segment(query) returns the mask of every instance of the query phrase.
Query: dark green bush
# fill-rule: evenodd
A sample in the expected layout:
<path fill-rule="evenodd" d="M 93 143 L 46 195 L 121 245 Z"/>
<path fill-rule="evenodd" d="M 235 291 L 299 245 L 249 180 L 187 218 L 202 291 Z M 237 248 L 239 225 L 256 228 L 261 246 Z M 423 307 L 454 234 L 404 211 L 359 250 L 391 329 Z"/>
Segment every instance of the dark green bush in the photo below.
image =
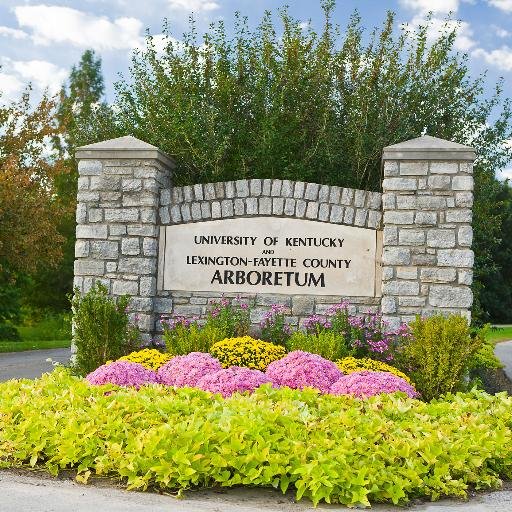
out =
<path fill-rule="evenodd" d="M 114 360 L 131 352 L 139 343 L 139 333 L 130 323 L 127 311 L 129 300 L 129 296 L 121 296 L 116 299 L 109 297 L 107 288 L 98 282 L 84 295 L 77 288 L 71 300 L 74 327 L 73 334 L 73 339 L 76 349 L 76 354 L 74 362 L 74 369 L 77 374 L 84 375 L 94 370 L 109 360 Z"/>
<path fill-rule="evenodd" d="M 0 324 L 0 340 L 4 341 L 21 341 L 21 338 L 18 331 L 14 326 L 6 324 Z"/>

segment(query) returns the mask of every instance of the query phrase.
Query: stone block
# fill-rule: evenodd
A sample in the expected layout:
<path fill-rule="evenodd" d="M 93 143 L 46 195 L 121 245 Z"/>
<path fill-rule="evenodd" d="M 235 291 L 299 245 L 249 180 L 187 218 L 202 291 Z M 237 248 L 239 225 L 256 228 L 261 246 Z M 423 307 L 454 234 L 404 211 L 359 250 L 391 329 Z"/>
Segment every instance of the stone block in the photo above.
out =
<path fill-rule="evenodd" d="M 83 258 L 89 256 L 90 246 L 90 242 L 85 240 L 77 240 L 75 243 L 75 257 L 78 258 Z"/>
<path fill-rule="evenodd" d="M 107 237 L 108 228 L 106 224 L 90 224 L 88 225 L 78 225 L 76 229 L 76 239 L 106 239 Z"/>
<path fill-rule="evenodd" d="M 344 207 L 336 204 L 334 204 L 331 209 L 330 218 L 330 222 L 333 223 L 337 223 L 339 224 L 343 222 L 344 211 Z"/>
<path fill-rule="evenodd" d="M 382 194 L 378 192 L 367 192 L 367 206 L 372 209 L 379 210 L 381 209 L 382 203 Z"/>
<path fill-rule="evenodd" d="M 296 217 L 303 218 L 306 212 L 306 208 L 307 204 L 305 200 L 300 199 L 296 199 Z"/>
<path fill-rule="evenodd" d="M 167 206 L 165 207 L 159 208 L 159 217 L 160 223 L 165 224 L 169 224 L 171 219 L 169 212 L 169 208 Z"/>
<path fill-rule="evenodd" d="M 284 214 L 288 216 L 294 216 L 295 214 L 295 206 L 296 200 L 291 198 L 287 198 L 285 201 L 284 210 Z"/>
<path fill-rule="evenodd" d="M 435 255 L 427 254 L 414 254 L 411 259 L 411 263 L 414 265 L 419 265 L 417 266 L 426 265 L 435 265 L 436 263 L 436 257 Z"/>
<path fill-rule="evenodd" d="M 470 288 L 465 286 L 456 286 L 448 285 L 434 284 L 430 286 L 429 297 L 429 304 L 435 307 L 458 308 L 469 308 L 472 304 L 473 296 Z"/>
<path fill-rule="evenodd" d="M 346 207 L 344 211 L 344 217 L 343 222 L 348 225 L 352 225 L 354 221 L 355 212 L 354 208 L 350 207 Z"/>
<path fill-rule="evenodd" d="M 380 211 L 370 210 L 368 213 L 368 220 L 367 224 L 368 228 L 379 228 L 381 223 L 382 217 L 382 212 Z"/>
<path fill-rule="evenodd" d="M 200 203 L 201 217 L 204 221 L 211 218 L 211 206 L 209 202 L 203 201 Z"/>
<path fill-rule="evenodd" d="M 218 182 L 214 183 L 215 195 L 216 199 L 222 199 L 226 197 L 234 198 L 234 182 L 231 181 L 226 183 L 226 189 L 223 182 Z M 229 190 L 229 196 L 227 194 L 228 188 Z"/>
<path fill-rule="evenodd" d="M 260 195 L 261 195 L 262 189 L 262 180 L 260 179 L 251 179 L 250 182 L 250 195 L 256 197 Z"/>
<path fill-rule="evenodd" d="M 409 296 L 407 297 L 400 297 L 398 298 L 398 302 L 399 306 L 408 307 L 422 307 L 425 305 L 426 301 L 426 297 L 417 297 Z"/>
<path fill-rule="evenodd" d="M 411 260 L 411 251 L 409 248 L 395 247 L 383 247 L 383 265 L 406 265 L 410 264 Z"/>
<path fill-rule="evenodd" d="M 288 180 L 283 180 L 282 183 L 281 192 L 281 196 L 285 198 L 289 198 L 293 197 L 293 195 L 294 185 L 292 181 Z"/>
<path fill-rule="evenodd" d="M 277 215 L 279 216 L 283 215 L 284 207 L 284 199 L 280 197 L 274 197 L 272 200 L 273 205 L 272 207 L 273 215 Z"/>
<path fill-rule="evenodd" d="M 195 200 L 198 201 L 203 201 L 204 199 L 203 185 L 201 184 L 195 184 L 193 188 L 194 196 Z"/>
<path fill-rule="evenodd" d="M 421 282 L 425 283 L 434 282 L 438 282 L 449 283 L 454 281 L 456 277 L 456 270 L 453 268 L 424 267 L 423 267 L 420 271 L 420 278 Z"/>
<path fill-rule="evenodd" d="M 435 248 L 450 248 L 455 247 L 456 240 L 455 239 L 455 231 L 452 229 L 429 229 L 427 232 L 427 246 Z"/>
<path fill-rule="evenodd" d="M 366 208 L 360 208 L 355 211 L 354 225 L 362 227 L 366 226 L 366 223 L 368 211 Z"/>
<path fill-rule="evenodd" d="M 109 236 L 117 237 L 119 236 L 126 235 L 127 233 L 127 226 L 125 225 L 116 224 L 112 224 L 108 226 Z"/>
<path fill-rule="evenodd" d="M 399 170 L 400 176 L 422 176 L 427 175 L 428 171 L 428 161 L 401 161 L 400 163 Z"/>
<path fill-rule="evenodd" d="M 354 200 L 355 190 L 353 189 L 347 188 L 343 188 L 342 190 L 340 202 L 342 205 L 349 206 L 353 204 Z"/>
<path fill-rule="evenodd" d="M 262 197 L 258 199 L 259 203 L 259 214 L 262 215 L 271 215 L 272 209 L 272 199 L 269 197 Z"/>
<path fill-rule="evenodd" d="M 385 296 L 387 297 L 382 297 L 381 302 L 381 312 L 384 314 L 389 314 L 396 313 L 397 310 L 396 299 L 397 298 Z"/>
<path fill-rule="evenodd" d="M 417 180 L 412 178 L 404 178 L 398 177 L 400 178 L 385 178 L 382 183 L 383 191 L 387 192 L 388 191 L 392 191 L 394 190 L 399 191 L 404 190 L 408 190 L 412 191 L 417 189 Z"/>
<path fill-rule="evenodd" d="M 83 176 L 85 177 L 79 177 L 77 183 L 77 190 L 81 191 L 90 189 L 89 188 L 89 177 L 87 176 Z"/>
<path fill-rule="evenodd" d="M 182 221 L 181 210 L 180 205 L 175 205 L 171 207 L 170 212 L 170 216 L 173 223 L 178 223 Z"/>
<path fill-rule="evenodd" d="M 120 191 L 121 180 L 119 176 L 100 175 L 102 176 L 94 176 L 90 178 L 90 190 L 95 191 Z"/>
<path fill-rule="evenodd" d="M 384 162 L 383 169 L 385 178 L 386 177 L 394 177 L 399 175 L 399 166 L 397 161 L 393 161 L 387 160 L 385 161 Z"/>
<path fill-rule="evenodd" d="M 173 299 L 171 298 L 161 298 L 159 297 L 154 299 L 154 305 L 153 305 L 155 313 L 164 314 L 171 314 L 173 311 Z"/>
<path fill-rule="evenodd" d="M 215 188 L 213 183 L 206 183 L 208 184 L 204 184 L 204 199 L 207 200 L 215 199 L 216 196 L 215 192 Z"/>
<path fill-rule="evenodd" d="M 331 185 L 330 190 L 329 202 L 334 204 L 338 204 L 340 202 L 341 196 L 341 188 L 337 186 L 332 186 Z"/>
<path fill-rule="evenodd" d="M 301 199 L 304 197 L 305 187 L 305 183 L 303 182 L 295 182 L 294 190 L 294 194 L 293 197 L 296 198 Z"/>
<path fill-rule="evenodd" d="M 98 202 L 100 198 L 100 196 L 99 192 L 95 191 L 78 191 L 77 196 L 77 202 L 80 203 L 91 203 Z"/>
<path fill-rule="evenodd" d="M 472 192 L 457 192 L 455 195 L 455 206 L 461 208 L 471 208 L 473 205 L 474 200 Z"/>
<path fill-rule="evenodd" d="M 313 183 L 307 183 L 304 198 L 310 201 L 316 201 L 318 198 L 318 194 L 320 186 L 319 184 Z"/>
<path fill-rule="evenodd" d="M 383 208 L 386 210 L 391 210 L 396 208 L 396 194 L 393 192 L 388 192 L 382 195 L 382 200 Z"/>
<path fill-rule="evenodd" d="M 82 224 L 86 222 L 87 220 L 87 205 L 83 203 L 78 203 L 80 204 L 77 204 L 76 212 L 76 216 L 75 216 L 77 224 Z"/>
<path fill-rule="evenodd" d="M 111 241 L 95 240 L 90 242 L 91 256 L 100 259 L 117 259 L 119 255 L 119 245 L 117 241 Z"/>
<path fill-rule="evenodd" d="M 141 257 L 132 257 L 130 258 L 120 258 L 119 261 L 118 268 L 119 272 L 131 274 L 140 275 L 155 274 L 156 270 L 156 258 L 150 257 L 143 258 Z"/>
<path fill-rule="evenodd" d="M 112 293 L 115 295 L 137 295 L 139 291 L 139 286 L 137 281 L 113 280 L 112 283 Z"/>
<path fill-rule="evenodd" d="M 321 221 L 326 222 L 329 220 L 330 206 L 328 203 L 321 203 L 319 207 L 318 216 L 318 220 Z"/>
<path fill-rule="evenodd" d="M 473 280 L 473 270 L 463 269 L 459 269 L 458 272 L 458 283 L 461 284 L 470 286 L 472 284 Z"/>
<path fill-rule="evenodd" d="M 429 188 L 433 190 L 449 190 L 451 187 L 451 179 L 452 179 L 450 175 L 433 175 L 428 178 L 427 184 Z"/>
<path fill-rule="evenodd" d="M 103 167 L 101 160 L 80 160 L 78 163 L 78 172 L 80 176 L 97 176 L 102 173 Z"/>
<path fill-rule="evenodd" d="M 388 246 L 393 245 L 397 245 L 398 243 L 398 228 L 395 226 L 384 226 L 383 233 L 383 241 L 384 245 Z"/>
<path fill-rule="evenodd" d="M 272 180 L 268 179 L 264 179 L 262 183 L 262 195 L 265 196 L 271 196 Z"/>
<path fill-rule="evenodd" d="M 157 213 L 155 209 L 153 208 L 149 208 L 145 207 L 140 209 L 140 221 L 143 223 L 157 224 Z"/>
<path fill-rule="evenodd" d="M 456 191 L 472 191 L 474 187 L 474 182 L 472 176 L 455 176 L 452 181 L 452 189 Z"/>
<path fill-rule="evenodd" d="M 248 197 L 249 195 L 249 184 L 248 180 L 244 179 L 242 180 L 238 180 L 235 182 L 236 186 L 236 196 L 239 197 Z"/>
<path fill-rule="evenodd" d="M 425 234 L 424 230 L 420 230 L 404 228 L 399 230 L 399 244 L 404 245 L 423 245 L 425 242 Z"/>
<path fill-rule="evenodd" d="M 319 203 L 312 201 L 308 203 L 306 211 L 306 218 L 313 219 L 317 219 L 319 207 Z"/>
<path fill-rule="evenodd" d="M 74 262 L 74 275 L 80 275 L 103 276 L 105 269 L 105 263 L 103 260 L 89 259 L 79 259 Z"/>
<path fill-rule="evenodd" d="M 473 230 L 471 226 L 460 226 L 457 231 L 457 240 L 459 245 L 466 247 L 471 247 L 473 239 Z"/>
<path fill-rule="evenodd" d="M 354 198 L 353 205 L 358 208 L 364 207 L 366 200 L 366 191 L 362 190 L 355 190 L 354 193 Z"/>
<path fill-rule="evenodd" d="M 472 268 L 474 263 L 474 255 L 472 250 L 468 249 L 439 249 L 437 256 L 439 266 L 457 267 L 468 268 Z"/>
<path fill-rule="evenodd" d="M 246 211 L 247 215 L 257 215 L 258 213 L 258 201 L 257 197 L 250 197 L 246 199 Z"/>
<path fill-rule="evenodd" d="M 237 216 L 243 216 L 245 213 L 245 204 L 244 199 L 238 198 L 234 200 L 234 215 Z"/>
<path fill-rule="evenodd" d="M 140 191 L 142 190 L 142 181 L 141 179 L 137 179 L 123 178 L 121 181 L 121 189 L 123 192 L 127 191 L 131 192 Z"/>
<path fill-rule="evenodd" d="M 429 226 L 433 226 L 437 224 L 437 212 L 419 211 L 415 213 L 414 223 L 418 225 Z"/>
<path fill-rule="evenodd" d="M 400 296 L 404 295 L 409 296 L 417 296 L 419 293 L 419 283 L 416 281 L 388 281 L 383 283 L 382 288 L 384 295 L 395 295 Z"/>
<path fill-rule="evenodd" d="M 221 218 L 222 215 L 221 206 L 220 202 L 216 201 L 215 201 L 211 203 L 211 210 L 212 218 L 215 219 Z"/>
<path fill-rule="evenodd" d="M 442 162 L 430 162 L 430 174 L 446 174 L 453 175 L 458 173 L 458 162 L 446 162 L 440 161 Z"/>
<path fill-rule="evenodd" d="M 398 279 L 412 280 L 416 280 L 418 277 L 418 267 L 412 266 L 408 266 L 404 267 L 397 267 L 396 270 L 396 275 Z"/>
<path fill-rule="evenodd" d="M 318 202 L 320 203 L 324 203 L 328 201 L 330 192 L 330 187 L 327 185 L 322 185 L 319 190 L 318 197 Z"/>
<path fill-rule="evenodd" d="M 308 315 L 312 314 L 314 310 L 315 302 L 314 297 L 310 296 L 292 296 L 292 314 L 301 316 L 302 315 Z"/>
<path fill-rule="evenodd" d="M 139 220 L 139 208 L 106 208 L 104 212 L 105 220 L 107 222 L 123 222 L 121 223 L 135 222 Z"/>
<path fill-rule="evenodd" d="M 394 267 L 390 266 L 383 266 L 382 269 L 382 280 L 384 281 L 388 281 L 394 278 Z"/>
<path fill-rule="evenodd" d="M 193 190 L 192 186 L 188 185 L 182 187 L 183 192 L 184 202 L 191 202 L 193 199 Z"/>
<path fill-rule="evenodd" d="M 234 214 L 234 209 L 233 200 L 229 199 L 228 199 L 221 201 L 221 206 L 222 216 L 223 218 L 232 217 Z"/>
<path fill-rule="evenodd" d="M 384 211 L 384 224 L 387 225 L 391 224 L 400 225 L 404 225 L 413 224 L 414 220 L 414 211 Z"/>
<path fill-rule="evenodd" d="M 158 252 L 158 240 L 154 238 L 149 238 L 149 237 L 143 239 L 143 252 L 144 256 L 157 256 Z"/>
<path fill-rule="evenodd" d="M 161 190 L 160 195 L 160 205 L 163 206 L 169 206 L 171 203 L 171 190 L 168 188 L 166 188 Z"/>
<path fill-rule="evenodd" d="M 146 296 L 153 297 L 156 293 L 156 288 L 157 284 L 156 277 L 150 276 L 144 276 L 140 278 L 139 288 L 139 292 L 141 296 Z M 154 299 L 157 300 L 159 299 Z"/>
<path fill-rule="evenodd" d="M 471 223 L 472 219 L 472 210 L 468 209 L 463 209 L 456 208 L 452 209 L 448 209 L 446 212 L 446 223 Z"/>
<path fill-rule="evenodd" d="M 278 179 L 274 179 L 272 183 L 271 190 L 271 196 L 276 197 L 281 196 L 282 180 Z"/>
<path fill-rule="evenodd" d="M 191 219 L 191 214 L 190 205 L 187 203 L 183 203 L 181 206 L 181 215 L 183 222 L 189 222 Z"/>
<path fill-rule="evenodd" d="M 121 242 L 121 251 L 123 255 L 135 256 L 140 254 L 140 243 L 139 238 L 123 238 Z"/>
<path fill-rule="evenodd" d="M 192 220 L 196 221 L 201 220 L 202 216 L 201 211 L 201 206 L 199 202 L 193 202 L 191 205 L 191 214 Z"/>

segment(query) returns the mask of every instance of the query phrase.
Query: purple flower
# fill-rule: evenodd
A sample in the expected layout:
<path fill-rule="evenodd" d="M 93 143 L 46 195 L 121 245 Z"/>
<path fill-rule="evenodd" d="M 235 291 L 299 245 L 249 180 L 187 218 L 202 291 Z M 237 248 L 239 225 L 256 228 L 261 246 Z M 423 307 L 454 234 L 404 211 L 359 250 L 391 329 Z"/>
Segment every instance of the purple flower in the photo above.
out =
<path fill-rule="evenodd" d="M 415 398 L 419 396 L 414 387 L 401 378 L 391 373 L 385 372 L 362 371 L 360 372 L 354 372 L 348 375 L 342 377 L 331 386 L 329 393 L 335 395 L 352 395 L 361 398 L 372 396 L 383 393 L 405 392 L 410 398 Z"/>
<path fill-rule="evenodd" d="M 216 372 L 222 368 L 220 362 L 207 353 L 193 352 L 183 356 L 177 356 L 159 368 L 157 375 L 158 381 L 164 385 L 182 387 L 194 387 L 202 377 Z"/>
<path fill-rule="evenodd" d="M 112 363 L 103 365 L 87 375 L 85 379 L 92 385 L 103 385 L 109 383 L 121 386 L 132 386 L 138 389 L 145 384 L 157 382 L 157 377 L 155 372 L 146 368 L 140 364 L 127 361 L 118 360 Z"/>
<path fill-rule="evenodd" d="M 233 366 L 226 369 L 222 369 L 216 372 L 206 375 L 197 382 L 196 386 L 201 389 L 215 393 L 220 393 L 225 399 L 235 393 L 251 392 L 263 384 L 272 382 L 262 371 L 237 366 Z"/>
<path fill-rule="evenodd" d="M 306 387 L 314 387 L 325 393 L 328 392 L 333 383 L 337 381 L 343 374 L 334 363 L 325 359 L 318 355 L 300 351 L 293 351 L 288 354 L 282 359 L 272 362 L 268 367 L 266 373 L 267 377 L 275 384 L 282 386 L 286 386 L 295 389 L 302 389 Z"/>

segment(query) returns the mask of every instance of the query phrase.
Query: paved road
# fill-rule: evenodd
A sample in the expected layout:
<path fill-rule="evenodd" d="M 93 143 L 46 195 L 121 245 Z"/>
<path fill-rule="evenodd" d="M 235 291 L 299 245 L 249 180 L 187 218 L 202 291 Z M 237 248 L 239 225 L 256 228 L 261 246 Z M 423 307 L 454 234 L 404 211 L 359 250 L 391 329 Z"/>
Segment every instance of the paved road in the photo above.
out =
<path fill-rule="evenodd" d="M 292 494 L 283 495 L 277 491 L 269 489 L 251 489 L 245 488 L 227 489 L 222 491 L 204 490 L 186 493 L 185 499 L 179 500 L 171 496 L 148 493 L 131 492 L 108 486 L 84 486 L 69 480 L 57 480 L 39 476 L 23 475 L 0 470 L 0 478 L 1 512 L 12 512 L 86 512 L 101 510 L 112 512 L 286 512 L 300 512 L 320 510 L 335 511 L 347 510 L 344 506 L 321 505 L 315 509 L 307 499 L 295 504 Z M 479 495 L 468 502 L 451 500 L 422 504 L 407 508 L 413 512 L 503 512 L 512 510 L 512 491 L 506 490 Z M 371 508 L 378 512 L 401 512 L 399 507 L 377 505 Z"/>
<path fill-rule="evenodd" d="M 52 370 L 52 363 L 45 361 L 50 358 L 61 363 L 68 363 L 70 356 L 70 349 L 62 349 L 36 350 L 7 353 L 0 353 L 0 382 L 14 378 L 34 378 L 39 377 L 44 373 Z"/>
<path fill-rule="evenodd" d="M 512 380 L 512 341 L 502 342 L 497 344 L 495 348 L 495 352 L 496 356 L 500 359 L 503 364 L 505 365 L 504 370 L 509 380 Z"/>

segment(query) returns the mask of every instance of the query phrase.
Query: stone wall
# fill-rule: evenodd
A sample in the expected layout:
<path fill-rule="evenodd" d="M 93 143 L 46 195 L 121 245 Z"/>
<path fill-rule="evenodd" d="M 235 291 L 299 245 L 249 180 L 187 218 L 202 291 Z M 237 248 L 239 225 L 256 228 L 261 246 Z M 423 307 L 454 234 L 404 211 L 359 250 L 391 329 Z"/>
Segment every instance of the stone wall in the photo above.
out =
<path fill-rule="evenodd" d="M 473 255 L 471 249 L 472 165 L 475 155 L 471 148 L 432 137 L 423 137 L 383 149 L 383 194 L 339 187 L 283 180 L 254 179 L 180 187 L 171 187 L 173 161 L 155 147 L 131 137 L 120 138 L 79 148 L 76 155 L 79 162 L 75 286 L 85 293 L 97 279 L 104 283 L 112 295 L 132 294 L 132 313 L 146 339 L 159 335 L 159 315 L 179 314 L 189 316 L 204 315 L 209 301 L 221 299 L 216 293 L 157 290 L 157 266 L 160 226 L 239 217 L 269 216 L 290 217 L 336 224 L 343 224 L 383 231 L 382 303 L 380 297 L 357 297 L 259 294 L 242 296 L 254 307 L 252 321 L 256 326 L 272 303 L 279 302 L 289 307 L 289 323 L 298 325 L 311 313 L 322 314 L 331 305 L 345 299 L 351 301 L 353 314 L 378 311 L 380 307 L 387 320 L 393 323 L 410 320 L 415 314 L 430 314 L 434 311 L 462 313 L 468 317 L 472 299 L 471 290 Z"/>

